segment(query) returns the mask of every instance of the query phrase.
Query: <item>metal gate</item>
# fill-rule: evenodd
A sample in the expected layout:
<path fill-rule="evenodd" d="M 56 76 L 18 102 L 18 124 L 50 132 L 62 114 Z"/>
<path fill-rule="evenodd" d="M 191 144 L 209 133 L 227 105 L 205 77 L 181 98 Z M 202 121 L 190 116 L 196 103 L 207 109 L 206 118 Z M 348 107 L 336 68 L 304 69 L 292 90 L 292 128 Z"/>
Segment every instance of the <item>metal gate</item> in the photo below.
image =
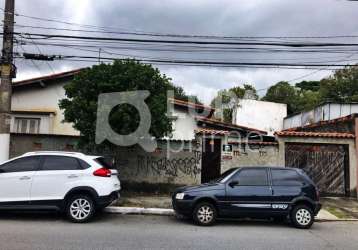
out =
<path fill-rule="evenodd" d="M 349 195 L 348 147 L 344 145 L 328 144 L 315 144 L 293 143 L 285 143 L 285 163 L 287 167 L 302 168 L 318 186 L 321 193 L 328 195 Z"/>

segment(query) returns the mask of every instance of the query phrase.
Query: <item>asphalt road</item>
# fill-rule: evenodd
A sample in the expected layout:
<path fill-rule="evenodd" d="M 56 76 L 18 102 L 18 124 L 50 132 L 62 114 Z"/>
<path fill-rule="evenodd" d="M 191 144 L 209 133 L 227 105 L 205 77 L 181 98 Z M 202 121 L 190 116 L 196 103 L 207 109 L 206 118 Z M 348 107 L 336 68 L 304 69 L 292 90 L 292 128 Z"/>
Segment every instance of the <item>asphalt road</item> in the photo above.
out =
<path fill-rule="evenodd" d="M 201 227 L 195 226 L 186 221 L 178 221 L 174 218 L 163 216 L 117 215 L 104 214 L 96 217 L 93 222 L 86 224 L 72 224 L 53 214 L 5 214 L 1 212 L 0 217 L 0 249 L 42 249 L 46 250 L 55 249 L 144 249 L 286 249 L 358 249 L 358 222 L 325 222 L 317 223 L 309 230 L 299 230 L 284 224 L 276 224 L 272 222 L 234 221 L 236 222 L 223 221 L 212 227 Z"/>

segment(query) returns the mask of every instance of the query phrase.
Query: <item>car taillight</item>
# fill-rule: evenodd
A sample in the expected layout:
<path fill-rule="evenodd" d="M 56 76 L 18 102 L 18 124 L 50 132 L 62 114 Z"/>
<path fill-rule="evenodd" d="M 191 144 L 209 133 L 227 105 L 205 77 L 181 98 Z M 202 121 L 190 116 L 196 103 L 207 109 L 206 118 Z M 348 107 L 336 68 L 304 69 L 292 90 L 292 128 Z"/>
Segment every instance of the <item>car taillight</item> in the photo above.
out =
<path fill-rule="evenodd" d="M 316 186 L 316 195 L 318 201 L 320 199 L 320 195 L 319 190 Z"/>
<path fill-rule="evenodd" d="M 110 177 L 111 175 L 111 171 L 109 169 L 105 168 L 101 168 L 99 169 L 98 169 L 95 171 L 93 173 L 94 176 L 105 177 Z"/>

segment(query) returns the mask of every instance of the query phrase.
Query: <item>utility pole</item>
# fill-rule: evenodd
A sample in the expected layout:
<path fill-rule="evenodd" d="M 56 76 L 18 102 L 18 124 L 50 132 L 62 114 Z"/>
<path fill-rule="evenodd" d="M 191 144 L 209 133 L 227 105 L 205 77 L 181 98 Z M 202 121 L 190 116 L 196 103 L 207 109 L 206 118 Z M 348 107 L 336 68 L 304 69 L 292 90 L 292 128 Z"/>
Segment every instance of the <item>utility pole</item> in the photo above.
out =
<path fill-rule="evenodd" d="M 10 138 L 11 108 L 12 80 L 15 76 L 16 72 L 16 68 L 13 64 L 13 44 L 14 22 L 15 0 L 6 0 L 5 3 L 3 30 L 3 43 L 1 61 L 1 68 L 0 91 L 0 163 L 8 159 L 9 158 Z"/>

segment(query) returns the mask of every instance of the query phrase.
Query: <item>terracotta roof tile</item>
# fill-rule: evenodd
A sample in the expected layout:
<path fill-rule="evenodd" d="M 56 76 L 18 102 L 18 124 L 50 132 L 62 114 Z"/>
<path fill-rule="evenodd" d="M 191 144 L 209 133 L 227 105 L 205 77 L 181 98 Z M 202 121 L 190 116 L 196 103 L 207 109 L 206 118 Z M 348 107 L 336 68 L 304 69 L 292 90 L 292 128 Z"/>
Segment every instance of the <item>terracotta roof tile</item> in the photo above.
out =
<path fill-rule="evenodd" d="M 220 120 L 209 118 L 208 118 L 201 116 L 197 116 L 196 119 L 203 122 L 207 122 L 215 125 L 219 125 L 229 129 L 235 129 L 246 130 L 259 133 L 262 134 L 267 134 L 267 132 L 262 130 L 257 129 L 244 126 L 234 124 L 220 121 Z"/>
<path fill-rule="evenodd" d="M 219 135 L 226 135 L 230 134 L 230 132 L 225 130 L 219 130 L 203 128 L 199 128 L 195 130 L 196 133 L 201 134 Z"/>
<path fill-rule="evenodd" d="M 232 144 L 234 145 L 238 144 L 242 144 L 246 143 L 250 145 L 278 145 L 278 142 L 270 142 L 256 141 L 240 142 L 242 143 L 234 141 L 229 141 L 228 144 Z"/>
<path fill-rule="evenodd" d="M 315 137 L 334 138 L 355 138 L 355 135 L 350 133 L 346 133 L 318 132 L 307 132 L 289 131 L 280 131 L 282 132 L 277 132 L 274 134 L 278 136 L 293 137 Z"/>
<path fill-rule="evenodd" d="M 179 105 L 195 108 L 203 108 L 208 110 L 212 110 L 214 111 L 215 109 L 211 107 L 200 104 L 187 101 L 180 100 L 178 99 L 174 99 L 170 98 L 169 100 L 174 103 L 174 104 Z"/>
<path fill-rule="evenodd" d="M 83 68 L 79 69 L 77 69 L 69 71 L 52 74 L 34 78 L 18 81 L 14 82 L 13 85 L 15 87 L 33 84 L 34 83 L 47 80 L 51 80 L 75 75 L 79 73 L 79 72 L 83 70 Z"/>

